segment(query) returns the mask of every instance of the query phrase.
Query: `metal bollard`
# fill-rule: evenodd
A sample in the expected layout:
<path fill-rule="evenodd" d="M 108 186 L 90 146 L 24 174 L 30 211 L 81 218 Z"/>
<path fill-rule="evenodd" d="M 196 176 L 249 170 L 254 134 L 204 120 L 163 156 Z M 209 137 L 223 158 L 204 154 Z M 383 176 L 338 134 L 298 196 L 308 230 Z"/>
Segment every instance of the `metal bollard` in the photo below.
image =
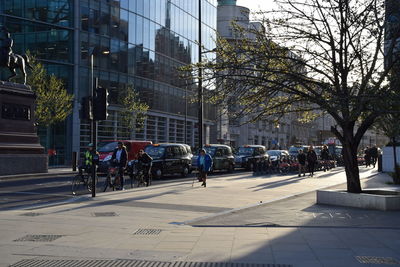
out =
<path fill-rule="evenodd" d="M 73 151 L 75 152 L 72 152 L 72 171 L 76 171 L 77 167 L 77 152 Z"/>
<path fill-rule="evenodd" d="M 382 172 L 382 156 L 381 153 L 378 157 L 378 172 Z"/>

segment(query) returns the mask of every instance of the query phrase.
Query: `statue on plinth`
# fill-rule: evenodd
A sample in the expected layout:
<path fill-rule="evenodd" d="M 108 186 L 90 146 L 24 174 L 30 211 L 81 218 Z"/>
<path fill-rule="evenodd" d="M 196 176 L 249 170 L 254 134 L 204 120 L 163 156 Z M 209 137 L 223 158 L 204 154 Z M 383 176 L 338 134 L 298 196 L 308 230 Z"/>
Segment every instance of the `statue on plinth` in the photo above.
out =
<path fill-rule="evenodd" d="M 0 67 L 4 67 L 8 68 L 11 74 L 7 79 L 7 81 L 18 75 L 16 71 L 18 68 L 24 76 L 24 84 L 26 84 L 27 75 L 26 72 L 26 67 L 33 68 L 29 63 L 29 59 L 27 55 L 20 55 L 12 52 L 13 40 L 9 32 L 3 27 L 0 32 Z"/>

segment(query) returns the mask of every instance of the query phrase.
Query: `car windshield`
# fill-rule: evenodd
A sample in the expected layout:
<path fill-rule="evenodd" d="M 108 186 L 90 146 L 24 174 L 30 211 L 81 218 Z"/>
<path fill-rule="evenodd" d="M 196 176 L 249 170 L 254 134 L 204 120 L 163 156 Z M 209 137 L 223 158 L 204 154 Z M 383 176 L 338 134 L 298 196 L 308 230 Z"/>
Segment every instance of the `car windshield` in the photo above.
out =
<path fill-rule="evenodd" d="M 240 147 L 237 153 L 239 155 L 244 155 L 249 156 L 253 155 L 254 151 L 255 148 L 253 147 Z"/>
<path fill-rule="evenodd" d="M 211 155 L 209 156 L 214 156 L 215 153 L 217 148 L 215 147 L 204 147 L 205 151 L 206 149 L 207 154 Z"/>
<path fill-rule="evenodd" d="M 117 148 L 118 144 L 118 142 L 110 142 L 108 143 L 102 143 L 102 146 L 99 145 L 98 152 L 112 152 Z"/>
<path fill-rule="evenodd" d="M 279 151 L 274 150 L 270 150 L 266 152 L 268 153 L 267 154 L 270 156 L 280 156 L 281 154 L 281 152 Z"/>
<path fill-rule="evenodd" d="M 154 146 L 147 146 L 145 149 L 145 151 L 148 155 L 154 159 L 159 159 L 163 157 L 164 156 L 165 148 L 166 147 Z"/>

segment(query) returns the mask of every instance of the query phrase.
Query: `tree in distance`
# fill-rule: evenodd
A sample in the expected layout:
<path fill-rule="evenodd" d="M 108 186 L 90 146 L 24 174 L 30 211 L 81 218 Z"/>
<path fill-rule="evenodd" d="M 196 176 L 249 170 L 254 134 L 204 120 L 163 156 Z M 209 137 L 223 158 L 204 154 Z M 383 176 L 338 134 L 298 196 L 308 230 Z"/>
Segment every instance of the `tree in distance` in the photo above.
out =
<path fill-rule="evenodd" d="M 211 90 L 206 90 L 205 98 L 221 106 L 239 105 L 239 109 L 229 109 L 239 115 L 248 115 L 252 121 L 269 117 L 277 118 L 289 113 L 295 113 L 305 121 L 311 120 L 323 112 L 333 117 L 337 124 L 331 130 L 342 144 L 348 192 L 362 193 L 357 158 L 358 147 L 364 134 L 378 118 L 390 112 L 386 106 L 387 101 L 399 100 L 398 93 L 389 86 L 388 75 L 395 60 L 384 61 L 385 55 L 393 55 L 395 41 L 387 42 L 384 52 L 385 14 L 385 0 L 306 0 L 302 1 L 290 0 L 280 0 L 276 11 L 257 12 L 256 16 L 261 23 L 262 27 L 243 28 L 241 23 L 232 23 L 232 33 L 235 38 L 227 39 L 217 36 L 217 47 L 212 52 L 216 52 L 216 59 L 204 60 L 199 63 L 188 66 L 184 71 L 191 71 L 195 76 L 199 68 L 203 69 L 202 82 Z"/>
<path fill-rule="evenodd" d="M 64 82 L 53 74 L 49 75 L 43 65 L 33 55 L 28 52 L 28 56 L 30 59 L 30 64 L 32 68 L 28 73 L 27 80 L 27 84 L 31 86 L 37 97 L 36 100 L 36 107 L 35 111 L 36 123 L 40 126 L 48 127 L 56 123 L 64 121 L 72 111 L 73 100 L 74 96 L 68 93 L 64 86 Z"/>

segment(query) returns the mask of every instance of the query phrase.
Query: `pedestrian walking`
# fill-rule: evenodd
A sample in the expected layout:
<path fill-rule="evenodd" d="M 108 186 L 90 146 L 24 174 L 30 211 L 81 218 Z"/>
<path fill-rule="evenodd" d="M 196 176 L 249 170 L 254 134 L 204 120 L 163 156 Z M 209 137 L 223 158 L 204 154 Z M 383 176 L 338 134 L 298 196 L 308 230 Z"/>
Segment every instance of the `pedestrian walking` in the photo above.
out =
<path fill-rule="evenodd" d="M 299 165 L 298 164 L 299 172 L 298 176 L 300 177 L 302 172 L 304 177 L 305 176 L 306 160 L 306 154 L 302 152 L 304 151 L 301 149 L 300 148 L 298 155 L 297 154 L 297 158 Z"/>
<path fill-rule="evenodd" d="M 206 153 L 206 150 L 201 148 L 200 153 L 197 159 L 197 163 L 199 174 L 199 180 L 203 182 L 202 185 L 202 186 L 206 187 L 207 174 L 210 170 L 212 166 L 212 159 L 210 155 Z"/>
<path fill-rule="evenodd" d="M 373 166 L 373 168 L 375 168 L 378 157 L 378 149 L 376 145 L 374 145 L 370 150 L 371 159 L 371 163 Z"/>
<path fill-rule="evenodd" d="M 315 165 L 317 161 L 317 156 L 313 148 L 313 146 L 310 146 L 307 153 L 307 161 L 309 172 L 309 176 L 313 177 L 315 166 Z"/>
<path fill-rule="evenodd" d="M 364 158 L 366 167 L 369 167 L 371 164 L 371 151 L 369 147 L 367 146 L 364 151 Z"/>
<path fill-rule="evenodd" d="M 330 155 L 328 147 L 325 145 L 324 145 L 321 151 L 321 158 L 324 170 L 325 173 L 329 168 L 329 165 Z"/>

